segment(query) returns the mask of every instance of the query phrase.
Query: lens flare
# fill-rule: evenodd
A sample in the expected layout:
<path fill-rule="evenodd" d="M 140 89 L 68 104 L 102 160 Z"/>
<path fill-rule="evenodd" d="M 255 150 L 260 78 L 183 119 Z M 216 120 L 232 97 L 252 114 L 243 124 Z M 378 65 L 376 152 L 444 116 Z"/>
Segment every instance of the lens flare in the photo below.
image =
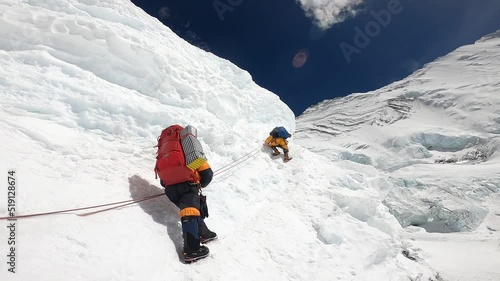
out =
<path fill-rule="evenodd" d="M 293 59 L 292 64 L 295 68 L 299 68 L 303 66 L 306 62 L 308 57 L 307 51 L 306 51 L 303 50 L 296 53 Z"/>

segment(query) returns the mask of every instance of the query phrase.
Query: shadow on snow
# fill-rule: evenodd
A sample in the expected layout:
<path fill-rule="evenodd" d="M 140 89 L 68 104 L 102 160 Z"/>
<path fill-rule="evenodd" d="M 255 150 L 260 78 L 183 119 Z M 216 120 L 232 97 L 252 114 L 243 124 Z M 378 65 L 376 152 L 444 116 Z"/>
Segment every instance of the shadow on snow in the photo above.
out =
<path fill-rule="evenodd" d="M 166 226 L 168 235 L 174 244 L 180 260 L 183 261 L 183 247 L 182 232 L 180 224 L 179 209 L 165 196 L 161 196 L 149 200 L 137 203 L 143 210 L 152 217 L 155 222 Z M 136 175 L 129 178 L 130 187 L 129 188 L 131 196 L 134 200 L 138 200 L 150 196 L 162 193 L 164 193 L 164 189 L 151 184 L 147 181 Z"/>

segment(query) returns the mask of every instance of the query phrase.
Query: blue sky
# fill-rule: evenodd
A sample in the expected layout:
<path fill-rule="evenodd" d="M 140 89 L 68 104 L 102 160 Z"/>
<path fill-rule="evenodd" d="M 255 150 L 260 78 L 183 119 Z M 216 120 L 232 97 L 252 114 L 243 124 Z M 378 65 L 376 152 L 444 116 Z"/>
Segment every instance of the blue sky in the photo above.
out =
<path fill-rule="evenodd" d="M 446 54 L 463 45 L 472 43 L 484 35 L 500 29 L 500 0 L 353 0 L 349 1 L 329 0 L 207 0 L 162 0 L 158 1 L 132 0 L 132 2 L 160 20 L 184 39 L 221 57 L 228 59 L 251 74 L 255 82 L 277 94 L 298 116 L 308 107 L 324 100 L 359 92 L 374 90 L 405 77 L 426 63 Z M 299 51 L 307 55 L 307 61 L 300 67 L 294 67 L 292 61 Z M 357 3 L 351 7 L 342 6 L 342 2 Z M 318 7 L 308 3 L 324 4 Z"/>

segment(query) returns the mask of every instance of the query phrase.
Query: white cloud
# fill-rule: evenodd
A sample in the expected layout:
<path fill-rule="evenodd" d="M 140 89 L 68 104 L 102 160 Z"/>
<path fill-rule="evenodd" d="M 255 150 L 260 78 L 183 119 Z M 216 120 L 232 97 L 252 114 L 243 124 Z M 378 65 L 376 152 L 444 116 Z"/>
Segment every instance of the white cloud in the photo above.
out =
<path fill-rule="evenodd" d="M 364 2 L 364 0 L 296 0 L 300 5 L 305 12 L 307 16 L 313 18 L 316 25 L 323 29 L 327 29 L 334 25 L 334 24 L 342 22 L 348 18 L 354 16 L 358 11 L 358 6 Z"/>
<path fill-rule="evenodd" d="M 159 9 L 158 13 L 161 19 L 167 19 L 171 17 L 170 9 L 168 7 L 164 6 Z"/>

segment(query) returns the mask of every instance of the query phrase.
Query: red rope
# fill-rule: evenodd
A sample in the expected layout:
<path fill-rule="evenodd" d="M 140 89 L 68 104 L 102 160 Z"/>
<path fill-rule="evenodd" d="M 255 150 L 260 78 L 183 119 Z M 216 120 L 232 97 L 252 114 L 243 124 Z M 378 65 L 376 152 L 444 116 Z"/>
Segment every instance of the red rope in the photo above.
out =
<path fill-rule="evenodd" d="M 92 209 L 114 205 L 120 204 L 120 205 L 96 211 L 80 214 L 76 214 L 79 216 L 86 216 L 126 206 L 145 201 L 164 195 L 163 193 L 155 195 L 149 196 L 139 199 L 134 199 L 111 203 L 93 206 L 71 209 L 50 212 L 30 214 L 26 215 L 12 216 L 4 217 L 0 217 L 0 220 L 16 219 L 32 217 L 43 216 L 55 214 L 64 213 L 83 210 Z M 214 176 L 228 171 L 232 169 L 257 154 L 259 147 L 236 160 L 221 168 L 214 172 Z M 239 164 L 238 162 L 243 159 Z M 253 153 L 255 155 L 250 155 Z"/>
<path fill-rule="evenodd" d="M 80 214 L 76 214 L 79 216 L 86 216 L 96 214 L 102 212 L 108 211 L 110 210 L 115 209 L 126 206 L 145 201 L 158 197 L 165 194 L 162 193 L 157 195 L 146 197 L 142 199 L 132 202 L 126 203 L 116 206 L 100 210 L 86 213 Z"/>
<path fill-rule="evenodd" d="M 151 196 L 150 196 L 140 199 L 134 199 L 117 202 L 93 206 L 79 208 L 63 210 L 50 212 L 40 213 L 31 214 L 27 215 L 12 216 L 4 217 L 0 217 L 0 220 L 15 219 L 26 218 L 30 217 L 43 216 L 61 213 L 65 213 L 75 211 L 91 209 L 108 206 L 119 204 L 123 204 L 112 208 L 108 208 L 108 209 L 112 209 L 127 205 L 136 203 L 148 200 L 164 195 L 163 193 L 155 195 Z"/>

